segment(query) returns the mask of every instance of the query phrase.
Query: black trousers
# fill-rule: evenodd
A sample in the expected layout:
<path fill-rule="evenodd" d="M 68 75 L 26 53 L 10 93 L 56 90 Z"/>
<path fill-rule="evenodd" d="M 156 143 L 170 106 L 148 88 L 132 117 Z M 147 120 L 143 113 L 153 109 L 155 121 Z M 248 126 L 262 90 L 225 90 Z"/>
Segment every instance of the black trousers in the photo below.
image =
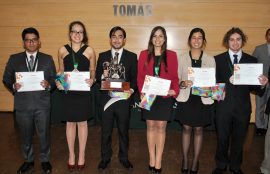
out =
<path fill-rule="evenodd" d="M 46 110 L 16 110 L 16 119 L 19 129 L 21 135 L 22 143 L 22 147 L 23 155 L 25 159 L 25 161 L 30 162 L 34 162 L 33 142 L 33 138 L 35 129 L 36 129 L 38 137 L 39 137 L 40 149 L 40 160 L 41 162 L 45 162 L 49 161 L 50 149 L 50 110 L 48 109 Z"/>
<path fill-rule="evenodd" d="M 112 146 L 111 148 L 112 140 L 112 133 L 113 129 L 114 121 L 116 121 L 118 130 L 119 138 L 119 150 L 118 157 L 120 160 L 124 160 L 128 159 L 128 147 L 129 141 L 128 132 L 129 128 L 130 112 L 130 102 L 127 100 L 121 100 L 116 102 L 107 108 L 102 114 L 102 137 L 101 148 L 102 160 L 108 160 L 111 158 L 112 154 Z"/>
<path fill-rule="evenodd" d="M 218 168 L 225 169 L 228 165 L 231 170 L 237 170 L 241 168 L 243 153 L 243 148 L 248 127 L 250 119 L 250 113 L 243 113 L 242 109 L 235 106 L 227 107 L 223 106 L 223 108 L 217 111 L 215 118 L 216 127 L 217 135 L 217 149 L 215 158 L 216 160 L 216 164 Z"/>

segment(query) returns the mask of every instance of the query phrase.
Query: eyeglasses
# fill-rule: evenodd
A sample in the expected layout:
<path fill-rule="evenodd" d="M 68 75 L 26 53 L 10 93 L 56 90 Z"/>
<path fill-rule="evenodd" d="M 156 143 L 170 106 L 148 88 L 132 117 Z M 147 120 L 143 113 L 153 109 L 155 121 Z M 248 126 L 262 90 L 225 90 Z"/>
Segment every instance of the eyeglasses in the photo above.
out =
<path fill-rule="evenodd" d="M 77 31 L 73 30 L 70 32 L 74 34 L 79 34 L 81 35 L 85 32 L 81 31 Z"/>
<path fill-rule="evenodd" d="M 33 42 L 31 43 L 37 43 L 38 42 L 38 38 L 35 38 L 31 39 L 24 39 L 24 42 L 29 43 Z"/>

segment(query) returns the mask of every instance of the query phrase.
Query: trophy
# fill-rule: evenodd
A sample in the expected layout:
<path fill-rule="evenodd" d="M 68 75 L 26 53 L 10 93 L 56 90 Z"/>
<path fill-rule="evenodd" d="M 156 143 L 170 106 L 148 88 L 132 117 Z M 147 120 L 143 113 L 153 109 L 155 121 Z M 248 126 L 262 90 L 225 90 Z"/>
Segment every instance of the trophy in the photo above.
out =
<path fill-rule="evenodd" d="M 122 91 L 129 90 L 130 88 L 130 84 L 129 82 L 125 82 L 126 78 L 125 77 L 125 68 L 122 64 L 119 64 L 117 60 L 112 58 L 111 61 L 112 62 L 104 62 L 103 65 L 103 72 L 105 72 L 106 76 L 101 82 L 101 90 L 107 90 Z"/>

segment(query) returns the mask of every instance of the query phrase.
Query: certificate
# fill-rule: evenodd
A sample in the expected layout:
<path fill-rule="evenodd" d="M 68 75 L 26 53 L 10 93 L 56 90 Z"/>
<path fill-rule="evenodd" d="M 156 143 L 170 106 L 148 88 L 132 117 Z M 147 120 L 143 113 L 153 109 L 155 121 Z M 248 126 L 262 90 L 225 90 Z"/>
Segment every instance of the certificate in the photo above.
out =
<path fill-rule="evenodd" d="M 44 81 L 44 72 L 42 71 L 38 71 L 36 72 L 16 72 L 15 75 L 16 79 L 16 83 L 20 83 L 22 85 L 18 92 L 36 91 L 46 90 L 40 84 L 43 79 Z"/>
<path fill-rule="evenodd" d="M 159 96 L 167 96 L 168 94 L 169 88 L 170 90 L 171 81 L 169 80 L 164 79 L 147 75 L 146 74 L 142 90 L 142 93 L 158 95 Z"/>
<path fill-rule="evenodd" d="M 234 65 L 234 69 L 233 84 L 236 85 L 261 85 L 259 81 L 259 76 L 263 74 L 263 64 L 255 63 L 253 64 L 236 64 Z"/>
<path fill-rule="evenodd" d="M 200 68 L 188 67 L 188 80 L 190 80 L 194 83 L 193 84 L 192 86 L 197 87 L 208 87 L 215 86 L 216 82 L 215 73 L 215 68 Z"/>
<path fill-rule="evenodd" d="M 68 90 L 73 91 L 90 91 L 90 87 L 89 86 L 86 82 L 85 80 L 88 79 L 90 79 L 90 72 L 64 72 L 66 79 L 66 80 L 69 85 L 69 86 Z"/>

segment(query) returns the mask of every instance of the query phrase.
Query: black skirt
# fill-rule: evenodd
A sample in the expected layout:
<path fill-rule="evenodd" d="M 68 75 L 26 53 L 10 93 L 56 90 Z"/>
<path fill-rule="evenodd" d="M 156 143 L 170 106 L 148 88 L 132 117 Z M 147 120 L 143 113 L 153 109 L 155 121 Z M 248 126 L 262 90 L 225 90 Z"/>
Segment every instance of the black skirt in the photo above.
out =
<path fill-rule="evenodd" d="M 160 97 L 162 96 L 157 96 L 154 102 L 151 107 L 150 111 L 143 109 L 142 110 L 142 116 L 144 120 L 155 120 L 166 121 L 170 121 L 174 119 L 173 116 L 172 111 L 173 103 L 174 101 L 172 97 L 166 98 Z"/>
<path fill-rule="evenodd" d="M 192 127 L 199 127 L 206 126 L 210 124 L 211 124 L 212 113 L 212 109 L 213 105 L 204 105 L 201 100 L 201 97 L 199 96 L 193 95 L 191 93 L 187 102 L 178 102 L 178 106 L 175 118 L 177 120 L 182 124 L 188 125 Z"/>

